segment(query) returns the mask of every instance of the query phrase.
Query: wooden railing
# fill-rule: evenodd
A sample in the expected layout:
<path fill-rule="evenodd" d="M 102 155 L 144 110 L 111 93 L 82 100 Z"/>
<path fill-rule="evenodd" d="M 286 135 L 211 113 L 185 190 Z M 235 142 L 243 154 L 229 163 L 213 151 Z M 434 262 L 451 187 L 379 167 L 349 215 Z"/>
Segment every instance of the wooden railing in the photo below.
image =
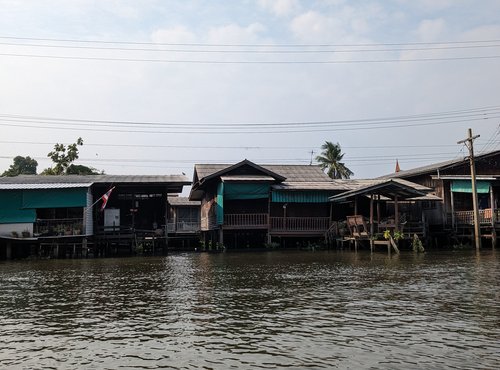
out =
<path fill-rule="evenodd" d="M 257 227 L 261 228 L 266 227 L 267 229 L 268 223 L 268 215 L 264 213 L 260 213 L 256 214 L 224 214 L 224 227 L 237 227 L 246 228 Z"/>
<path fill-rule="evenodd" d="M 271 217 L 271 231 L 322 231 L 326 232 L 330 226 L 330 221 L 329 217 Z"/>
<path fill-rule="evenodd" d="M 459 224 L 466 225 L 474 225 L 474 211 L 458 211 L 454 213 L 455 219 L 455 223 L 461 225 Z M 479 222 L 482 224 L 490 224 L 492 221 L 492 216 L 493 216 L 491 208 L 487 209 L 479 210 Z M 499 219 L 500 210 L 495 210 L 497 223 Z"/>

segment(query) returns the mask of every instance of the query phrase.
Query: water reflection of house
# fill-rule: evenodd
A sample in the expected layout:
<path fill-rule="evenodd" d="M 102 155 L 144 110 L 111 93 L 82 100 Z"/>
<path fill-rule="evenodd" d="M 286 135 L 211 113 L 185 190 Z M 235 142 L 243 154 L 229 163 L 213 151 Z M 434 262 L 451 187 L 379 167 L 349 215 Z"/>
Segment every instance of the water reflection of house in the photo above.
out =
<path fill-rule="evenodd" d="M 168 193 L 180 193 L 183 186 L 191 183 L 183 175 L 151 176 L 117 176 L 107 175 L 69 176 L 21 176 L 0 178 L 0 252 L 6 257 L 12 257 L 43 253 L 59 257 L 78 255 L 89 253 L 102 255 L 134 254 L 138 249 L 142 252 L 156 248 L 157 252 L 161 250 L 165 241 L 165 232 L 167 211 L 166 202 Z M 95 201 L 114 186 L 104 211 L 100 210 L 101 200 L 92 207 Z"/>
<path fill-rule="evenodd" d="M 468 158 L 460 158 L 413 169 L 405 170 L 385 176 L 383 178 L 400 178 L 430 187 L 438 197 L 443 199 L 439 202 L 422 203 L 423 210 L 431 227 L 436 232 L 443 231 L 445 235 L 451 231 L 470 236 L 472 232 L 473 218 L 472 187 L 469 162 Z M 498 233 L 499 223 L 499 217 L 498 203 L 500 191 L 500 151 L 494 151 L 475 156 L 475 162 L 477 178 L 477 188 L 480 212 L 479 210 L 481 227 L 485 235 L 494 236 L 495 227 Z"/>

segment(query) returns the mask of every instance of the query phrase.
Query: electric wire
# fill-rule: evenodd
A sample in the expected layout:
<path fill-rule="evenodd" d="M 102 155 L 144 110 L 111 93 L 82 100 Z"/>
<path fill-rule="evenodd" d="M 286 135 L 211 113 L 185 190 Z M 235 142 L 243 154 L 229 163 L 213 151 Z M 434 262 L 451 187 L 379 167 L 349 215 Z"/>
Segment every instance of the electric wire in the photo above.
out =
<path fill-rule="evenodd" d="M 0 39 L 22 40 L 37 41 L 62 42 L 83 43 L 106 44 L 135 45 L 157 45 L 180 46 L 195 46 L 218 47 L 282 47 L 286 48 L 295 47 L 357 47 L 390 46 L 419 45 L 454 45 L 459 44 L 459 45 L 475 43 L 496 43 L 500 42 L 500 39 L 491 39 L 487 40 L 483 39 L 476 40 L 450 41 L 416 42 L 386 43 L 369 43 L 347 44 L 322 43 L 318 44 L 252 44 L 208 43 L 176 43 L 154 42 L 122 41 L 96 40 L 91 40 L 63 38 L 41 38 L 29 37 L 7 36 L 0 36 Z"/>

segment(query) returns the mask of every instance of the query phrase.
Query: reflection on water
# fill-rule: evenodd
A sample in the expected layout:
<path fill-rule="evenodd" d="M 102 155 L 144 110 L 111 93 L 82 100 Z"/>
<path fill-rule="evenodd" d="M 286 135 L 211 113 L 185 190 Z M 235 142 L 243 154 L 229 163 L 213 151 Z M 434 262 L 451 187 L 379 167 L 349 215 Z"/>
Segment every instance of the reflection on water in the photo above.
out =
<path fill-rule="evenodd" d="M 186 254 L 155 258 L 5 262 L 0 264 L 0 368 L 7 368 L 276 368 L 480 368 L 500 368 L 500 258 L 492 250 L 479 253 L 469 252 L 448 252 L 394 255 L 342 252 L 287 252 L 227 254 Z"/>

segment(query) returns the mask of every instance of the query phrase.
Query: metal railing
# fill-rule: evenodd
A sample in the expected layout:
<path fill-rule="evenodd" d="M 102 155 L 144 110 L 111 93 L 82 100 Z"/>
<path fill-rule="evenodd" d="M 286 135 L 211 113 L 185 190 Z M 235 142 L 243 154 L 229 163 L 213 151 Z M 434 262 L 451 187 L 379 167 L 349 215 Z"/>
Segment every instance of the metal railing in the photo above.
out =
<path fill-rule="evenodd" d="M 329 217 L 271 217 L 271 231 L 322 231 L 326 232 L 330 226 L 330 221 Z"/>

